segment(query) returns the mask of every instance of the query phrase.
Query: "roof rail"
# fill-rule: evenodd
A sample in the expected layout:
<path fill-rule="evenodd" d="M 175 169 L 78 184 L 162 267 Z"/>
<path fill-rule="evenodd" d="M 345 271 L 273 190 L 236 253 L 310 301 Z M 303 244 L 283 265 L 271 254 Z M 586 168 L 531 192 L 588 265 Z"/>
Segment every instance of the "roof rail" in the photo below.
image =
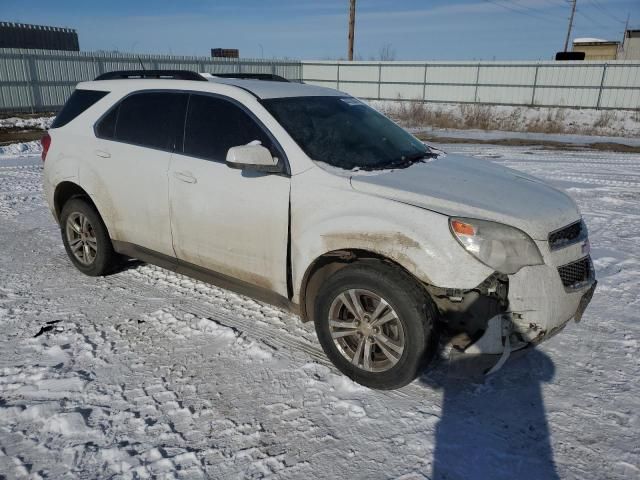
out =
<path fill-rule="evenodd" d="M 122 71 L 113 71 L 102 74 L 95 78 L 96 81 L 103 80 L 128 79 L 170 79 L 181 80 L 204 81 L 208 81 L 197 73 L 192 71 L 182 70 L 124 70 Z"/>
<path fill-rule="evenodd" d="M 289 82 L 289 80 L 281 76 L 273 74 L 267 73 L 212 73 L 211 75 L 215 77 L 225 78 L 248 79 L 263 80 L 268 81 Z"/>

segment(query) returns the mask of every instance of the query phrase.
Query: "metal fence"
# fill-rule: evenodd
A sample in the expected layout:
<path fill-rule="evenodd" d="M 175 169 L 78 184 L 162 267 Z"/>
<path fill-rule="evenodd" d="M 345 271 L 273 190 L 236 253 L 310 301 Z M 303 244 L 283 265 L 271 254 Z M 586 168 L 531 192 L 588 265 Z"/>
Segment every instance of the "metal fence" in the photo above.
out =
<path fill-rule="evenodd" d="M 366 100 L 403 100 L 440 103 L 467 103 L 476 104 L 636 110 L 640 108 L 640 61 L 583 62 L 364 62 L 302 61 L 302 78 L 304 82 L 338 89 Z"/>
<path fill-rule="evenodd" d="M 147 69 L 181 69 L 212 73 L 271 73 L 296 81 L 301 80 L 301 64 L 297 60 L 237 59 L 158 55 L 142 55 L 101 52 L 74 52 L 16 49 L 0 49 L 0 111 L 17 111 L 38 112 L 57 111 L 64 103 L 78 82 L 93 79 L 103 73 L 115 70 L 140 69 L 142 64 Z"/>
<path fill-rule="evenodd" d="M 101 52 L 73 52 L 14 49 L 0 49 L 0 111 L 23 111 L 32 112 L 55 111 L 61 107 L 79 81 L 90 80 L 107 71 L 140 68 L 141 63 L 148 69 L 182 69 L 213 73 L 273 73 L 291 80 L 335 88 L 366 100 L 403 100 L 439 103 L 470 103 L 499 105 L 640 110 L 640 61 L 579 62 L 352 62 L 243 59 L 157 55 L 142 55 Z"/>

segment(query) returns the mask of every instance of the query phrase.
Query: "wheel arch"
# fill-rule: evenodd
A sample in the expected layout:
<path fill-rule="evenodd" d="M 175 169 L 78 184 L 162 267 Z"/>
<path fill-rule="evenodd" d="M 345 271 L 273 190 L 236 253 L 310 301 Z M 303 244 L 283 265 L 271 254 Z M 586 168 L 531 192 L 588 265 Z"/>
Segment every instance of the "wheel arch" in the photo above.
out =
<path fill-rule="evenodd" d="M 323 281 L 336 272 L 349 265 L 361 262 L 382 262 L 396 268 L 423 288 L 424 292 L 428 295 L 427 291 L 424 287 L 424 283 L 402 265 L 396 261 L 378 253 L 368 250 L 352 248 L 354 249 L 342 249 L 330 251 L 323 254 L 316 258 L 307 268 L 303 276 L 302 282 L 300 286 L 300 302 L 299 300 L 300 314 L 303 322 L 314 321 L 313 314 L 313 304 Z"/>
<path fill-rule="evenodd" d="M 60 223 L 60 216 L 65 204 L 70 200 L 74 198 L 83 198 L 87 200 L 100 216 L 100 212 L 89 194 L 84 189 L 74 182 L 68 181 L 63 181 L 56 186 L 54 193 L 54 207 L 56 219 Z"/>

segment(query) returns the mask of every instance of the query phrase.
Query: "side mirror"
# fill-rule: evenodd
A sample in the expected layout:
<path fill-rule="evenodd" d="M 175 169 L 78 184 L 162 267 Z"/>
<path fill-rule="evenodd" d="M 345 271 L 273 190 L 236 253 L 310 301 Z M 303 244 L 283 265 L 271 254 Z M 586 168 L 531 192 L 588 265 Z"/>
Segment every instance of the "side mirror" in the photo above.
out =
<path fill-rule="evenodd" d="M 233 147 L 228 150 L 226 158 L 227 167 L 238 169 L 246 169 L 268 173 L 280 173 L 281 169 L 278 165 L 278 159 L 273 157 L 268 149 L 260 145 L 251 145 L 246 145 Z"/>

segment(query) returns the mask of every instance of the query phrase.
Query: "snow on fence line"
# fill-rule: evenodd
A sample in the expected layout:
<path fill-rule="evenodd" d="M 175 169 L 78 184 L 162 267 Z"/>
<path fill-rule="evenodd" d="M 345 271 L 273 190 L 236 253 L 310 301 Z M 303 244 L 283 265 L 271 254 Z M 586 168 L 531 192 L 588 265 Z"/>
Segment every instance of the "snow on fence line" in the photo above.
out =
<path fill-rule="evenodd" d="M 367 100 L 402 100 L 444 103 L 636 110 L 640 108 L 640 61 L 580 62 L 416 62 L 308 61 L 268 59 L 233 59 L 187 56 L 154 55 L 101 52 L 73 52 L 15 49 L 0 49 L 0 111 L 54 111 L 59 109 L 78 82 L 91 79 L 107 71 L 140 68 L 140 62 L 148 69 L 183 69 L 214 73 L 273 73 L 297 81 L 336 88 Z"/>

